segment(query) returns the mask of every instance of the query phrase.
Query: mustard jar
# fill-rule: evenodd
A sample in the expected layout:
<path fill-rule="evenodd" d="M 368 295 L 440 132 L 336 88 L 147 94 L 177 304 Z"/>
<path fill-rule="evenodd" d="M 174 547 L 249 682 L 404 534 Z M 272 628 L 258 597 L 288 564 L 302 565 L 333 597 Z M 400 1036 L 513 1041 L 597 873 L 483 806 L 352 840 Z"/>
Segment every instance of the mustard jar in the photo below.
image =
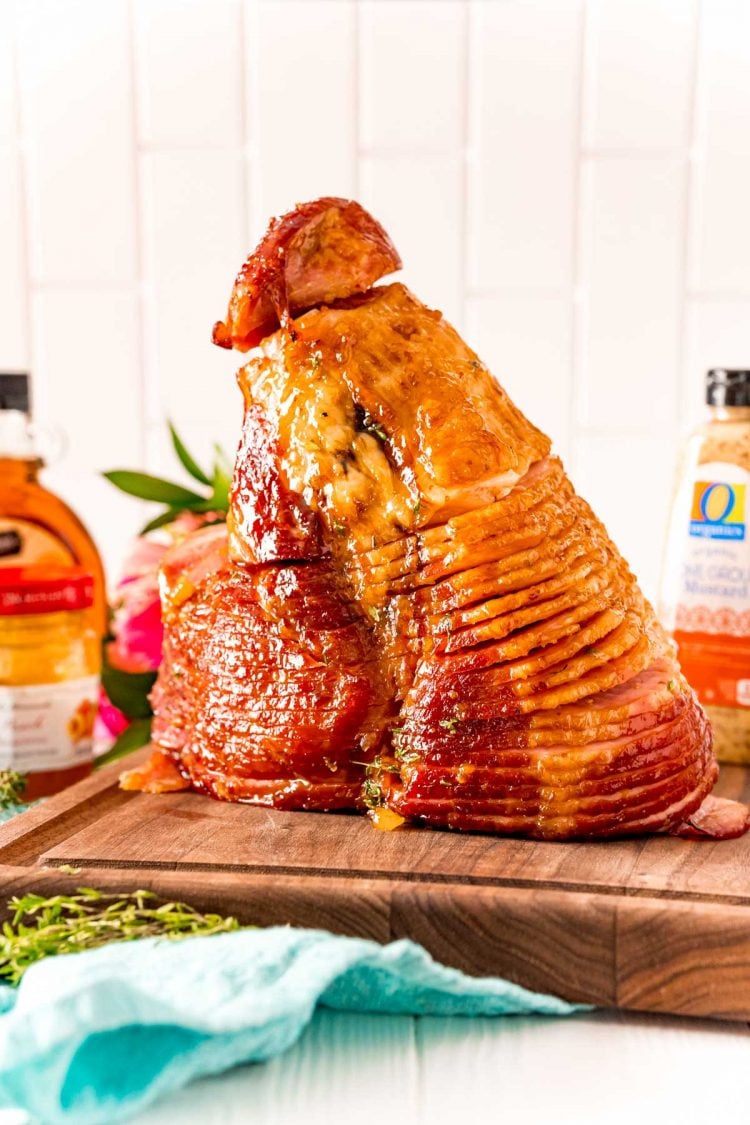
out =
<path fill-rule="evenodd" d="M 715 752 L 720 761 L 750 763 L 750 370 L 714 368 L 706 376 L 706 418 L 687 441 L 682 462 L 674 501 L 662 591 L 662 616 L 677 645 L 681 666 L 712 722 Z"/>

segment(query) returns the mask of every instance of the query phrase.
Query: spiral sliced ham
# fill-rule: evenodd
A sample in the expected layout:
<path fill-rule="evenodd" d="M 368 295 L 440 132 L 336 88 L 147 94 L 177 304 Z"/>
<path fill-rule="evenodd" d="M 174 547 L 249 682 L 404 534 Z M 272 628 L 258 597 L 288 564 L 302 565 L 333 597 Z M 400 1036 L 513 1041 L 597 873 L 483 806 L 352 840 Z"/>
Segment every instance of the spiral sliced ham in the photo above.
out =
<path fill-rule="evenodd" d="M 258 345 L 239 376 L 246 408 L 227 527 L 199 532 L 170 553 L 162 569 L 165 657 L 154 695 L 157 775 L 167 759 L 185 783 L 216 797 L 288 808 L 368 810 L 388 828 L 408 820 L 444 827 L 565 840 L 663 831 L 712 838 L 741 834 L 748 826 L 745 808 L 708 797 L 718 776 L 708 723 L 675 660 L 673 648 L 601 523 L 574 490 L 546 437 L 525 418 L 453 328 L 398 283 L 371 288 L 400 262 L 383 229 L 356 204 L 327 198 L 301 207 L 277 222 L 238 276 L 226 320 L 215 328 L 216 342 L 243 350 Z"/>

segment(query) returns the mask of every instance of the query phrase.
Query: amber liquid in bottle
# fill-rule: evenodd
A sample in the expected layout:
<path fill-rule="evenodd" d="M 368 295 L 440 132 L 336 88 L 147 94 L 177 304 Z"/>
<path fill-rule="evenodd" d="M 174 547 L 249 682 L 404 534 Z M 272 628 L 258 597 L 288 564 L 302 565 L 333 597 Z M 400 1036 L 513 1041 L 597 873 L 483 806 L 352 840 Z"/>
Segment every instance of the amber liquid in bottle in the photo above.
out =
<path fill-rule="evenodd" d="M 94 603 L 86 612 L 89 624 L 100 641 L 106 630 L 107 617 L 105 580 L 100 556 L 88 531 L 67 504 L 43 485 L 38 477 L 44 462 L 33 452 L 27 412 L 11 408 L 17 403 L 0 401 L 0 567 L 29 567 L 56 570 L 69 566 L 83 568 L 94 580 Z M 31 800 L 54 793 L 91 773 L 91 760 L 66 768 L 29 773 L 24 799 Z M 88 672 L 99 674 L 99 643 L 94 657 L 90 657 Z M 46 655 L 40 646 L 39 658 L 42 663 Z M 0 393 L 5 378 L 0 374 Z"/>

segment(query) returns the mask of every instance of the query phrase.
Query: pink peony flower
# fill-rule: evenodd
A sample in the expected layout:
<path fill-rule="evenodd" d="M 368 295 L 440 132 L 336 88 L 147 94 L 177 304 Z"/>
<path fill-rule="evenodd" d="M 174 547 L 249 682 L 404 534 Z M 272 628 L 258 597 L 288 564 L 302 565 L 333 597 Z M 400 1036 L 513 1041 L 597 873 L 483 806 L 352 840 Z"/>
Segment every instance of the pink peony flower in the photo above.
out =
<path fill-rule="evenodd" d="M 157 671 L 161 661 L 163 633 L 159 595 L 158 572 L 162 558 L 168 549 L 205 524 L 225 518 L 223 513 L 196 514 L 186 511 L 164 527 L 136 539 L 123 567 L 123 574 L 115 589 L 113 598 L 112 639 L 107 646 L 106 658 L 111 667 L 123 672 L 140 673 Z M 95 730 L 96 753 L 103 753 L 129 725 L 129 720 L 101 691 Z"/>
<path fill-rule="evenodd" d="M 109 662 L 113 667 L 130 672 L 146 672 L 158 669 L 161 658 L 163 632 L 161 619 L 158 584 L 158 560 L 152 572 L 121 581 L 117 589 L 113 610 L 112 628 L 114 639 L 109 645 L 107 654 Z M 162 548 L 159 555 L 159 560 L 166 549 Z"/>
<path fill-rule="evenodd" d="M 97 714 L 94 727 L 94 740 L 97 747 L 107 748 L 129 725 L 129 721 L 125 715 L 111 703 L 103 689 L 100 689 Z"/>

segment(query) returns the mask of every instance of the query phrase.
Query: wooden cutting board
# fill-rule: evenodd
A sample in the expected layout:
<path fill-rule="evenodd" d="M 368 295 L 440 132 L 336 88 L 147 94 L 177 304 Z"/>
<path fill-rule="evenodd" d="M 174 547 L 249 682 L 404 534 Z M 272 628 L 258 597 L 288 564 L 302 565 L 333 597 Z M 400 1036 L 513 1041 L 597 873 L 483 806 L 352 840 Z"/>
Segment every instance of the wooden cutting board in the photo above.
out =
<path fill-rule="evenodd" d="M 0 827 L 0 901 L 30 889 L 53 894 L 83 885 L 118 891 L 148 888 L 165 897 L 236 915 L 242 922 L 318 927 L 384 942 L 407 936 L 421 943 L 439 960 L 474 975 L 502 975 L 533 989 L 592 1004 L 646 1011 L 750 1021 L 750 836 L 720 844 L 654 837 L 595 844 L 554 844 L 408 828 L 390 833 L 377 832 L 365 817 L 284 812 L 222 803 L 191 793 L 151 796 L 118 790 L 118 763 Z M 725 766 L 717 793 L 750 801 L 750 771 Z"/>

